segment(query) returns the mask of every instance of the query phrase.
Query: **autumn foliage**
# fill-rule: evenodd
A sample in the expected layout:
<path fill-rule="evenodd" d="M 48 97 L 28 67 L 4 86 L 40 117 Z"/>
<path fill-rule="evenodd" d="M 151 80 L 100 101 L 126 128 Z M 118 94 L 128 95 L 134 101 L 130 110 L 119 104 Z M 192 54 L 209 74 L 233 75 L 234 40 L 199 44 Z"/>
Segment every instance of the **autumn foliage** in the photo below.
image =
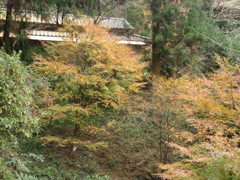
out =
<path fill-rule="evenodd" d="M 137 91 L 141 78 L 142 70 L 144 65 L 138 62 L 139 56 L 128 46 L 118 44 L 112 35 L 107 32 L 107 30 L 99 26 L 86 26 L 80 35 L 73 32 L 71 37 L 67 41 L 54 44 L 46 44 L 46 48 L 48 52 L 48 56 L 36 55 L 36 62 L 33 66 L 38 76 L 47 78 L 50 85 L 50 95 L 52 98 L 52 103 L 47 109 L 47 114 L 45 118 L 49 124 L 56 122 L 73 126 L 72 135 L 77 138 L 79 127 L 87 126 L 91 123 L 91 117 L 98 115 L 103 115 L 106 110 L 117 110 L 126 99 L 129 93 Z M 74 28 L 66 26 L 67 32 L 75 31 Z M 47 138 L 51 141 L 57 141 L 59 144 L 59 138 Z"/>
<path fill-rule="evenodd" d="M 214 74 L 210 74 L 208 78 L 190 78 L 186 76 L 179 79 L 161 79 L 157 82 L 156 99 L 161 101 L 163 97 L 169 99 L 171 103 L 178 111 L 179 116 L 182 117 L 182 128 L 177 130 L 168 125 L 168 129 L 170 136 L 169 141 L 165 141 L 166 145 L 174 152 L 174 156 L 180 158 L 176 163 L 168 164 L 159 164 L 159 176 L 163 178 L 172 179 L 180 179 L 189 178 L 195 179 L 199 176 L 203 177 L 215 177 L 218 179 L 226 179 L 228 178 L 239 179 L 239 136 L 240 102 L 239 83 L 240 79 L 239 72 L 239 65 L 233 64 L 226 58 L 222 58 L 217 55 L 215 57 L 220 67 Z M 175 132 L 173 134 L 171 130 Z"/>

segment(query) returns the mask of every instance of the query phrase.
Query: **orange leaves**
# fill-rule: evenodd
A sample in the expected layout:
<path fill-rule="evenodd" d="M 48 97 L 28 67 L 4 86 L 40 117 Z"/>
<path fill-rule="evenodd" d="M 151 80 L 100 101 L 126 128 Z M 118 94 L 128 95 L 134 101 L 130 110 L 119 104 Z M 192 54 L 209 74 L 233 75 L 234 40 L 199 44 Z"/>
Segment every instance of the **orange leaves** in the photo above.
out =
<path fill-rule="evenodd" d="M 57 147 L 69 147 L 71 145 L 75 145 L 77 147 L 86 148 L 88 150 L 92 151 L 96 151 L 100 149 L 104 149 L 108 147 L 108 144 L 104 142 L 96 142 L 96 143 L 89 141 L 82 141 L 79 139 L 71 137 L 61 138 L 63 137 L 50 136 L 46 136 L 39 139 L 43 146 L 51 145 L 53 144 Z"/>
<path fill-rule="evenodd" d="M 192 129 L 186 129 L 182 132 L 174 133 L 173 137 L 178 139 L 178 144 L 169 142 L 169 145 L 173 148 L 178 149 L 179 154 L 185 153 L 189 158 L 188 160 L 184 159 L 181 161 L 173 164 L 167 165 L 160 164 L 159 169 L 166 171 L 159 176 L 164 178 L 183 179 L 186 177 L 197 176 L 193 172 L 194 167 L 192 167 L 191 163 L 196 162 L 198 165 L 210 161 L 213 156 L 224 157 L 239 157 L 239 143 L 240 137 L 238 133 L 239 129 L 240 109 L 240 90 L 239 85 L 240 81 L 239 70 L 239 64 L 232 65 L 227 58 L 222 58 L 216 55 L 217 62 L 221 68 L 207 78 L 191 77 L 187 76 L 177 79 L 164 79 L 162 78 L 155 82 L 155 87 L 154 92 L 156 104 L 158 109 L 162 109 L 158 101 L 165 99 L 167 108 L 175 108 L 176 112 L 185 116 L 185 121 Z M 191 147 L 188 143 L 191 142 Z M 203 167 L 204 164 L 199 166 Z M 186 144 L 184 144 L 184 138 Z M 186 168 L 187 165 L 190 168 Z"/>
<path fill-rule="evenodd" d="M 38 61 L 36 65 L 35 63 L 33 66 L 37 71 L 41 71 L 43 73 L 40 75 L 45 76 L 52 74 L 61 75 L 63 74 L 68 75 L 77 75 L 77 68 L 72 65 L 66 65 L 56 61 L 49 60 L 48 58 L 46 59 L 40 56 L 36 56 L 35 59 Z"/>
<path fill-rule="evenodd" d="M 161 179 L 172 179 L 176 180 L 189 179 L 195 179 L 193 178 L 197 176 L 197 174 L 189 170 L 192 168 L 187 164 L 178 163 L 175 163 L 171 164 L 158 164 L 158 170 L 162 173 L 156 174 L 154 174 L 158 177 L 161 177 Z"/>
<path fill-rule="evenodd" d="M 50 108 L 59 118 L 68 118 L 63 114 L 73 114 L 68 111 L 81 111 L 78 115 L 83 112 L 80 108 L 89 112 L 84 114 L 100 114 L 109 109 L 117 109 L 126 99 L 129 93 L 137 91 L 138 87 L 138 83 L 142 80 L 142 71 L 145 65 L 138 62 L 139 56 L 128 46 L 117 44 L 114 35 L 110 34 L 107 30 L 99 26 L 94 26 L 85 26 L 83 31 L 79 32 L 74 38 L 68 41 L 56 43 L 45 44 L 45 47 L 48 53 L 48 56 L 42 56 L 38 55 L 35 57 L 36 61 L 33 66 L 40 76 L 48 78 L 51 85 L 51 95 L 52 95 L 56 105 Z M 71 27 L 66 26 L 66 31 L 73 34 L 76 33 L 76 28 L 71 25 Z"/>
<path fill-rule="evenodd" d="M 70 105 L 64 106 L 57 105 L 51 106 L 51 110 L 58 111 L 62 113 L 71 112 L 82 114 L 82 115 L 87 116 L 90 114 L 90 111 L 85 108 L 83 108 L 78 104 L 74 104 Z"/>

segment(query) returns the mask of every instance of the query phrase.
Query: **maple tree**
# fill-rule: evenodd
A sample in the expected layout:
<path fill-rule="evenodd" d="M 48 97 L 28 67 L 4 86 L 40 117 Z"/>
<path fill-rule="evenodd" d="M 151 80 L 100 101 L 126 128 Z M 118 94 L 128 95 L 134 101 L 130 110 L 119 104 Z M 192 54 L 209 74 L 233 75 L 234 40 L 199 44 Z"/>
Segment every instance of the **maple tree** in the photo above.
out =
<path fill-rule="evenodd" d="M 33 49 L 35 59 L 28 61 L 23 55 L 31 46 L 24 46 L 22 55 L 14 52 L 10 55 L 0 49 L 0 179 L 111 179 L 98 174 L 106 173 L 114 177 L 136 179 L 239 179 L 240 162 L 239 157 L 239 114 L 240 110 L 239 81 L 239 54 L 237 20 L 229 20 L 232 26 L 220 18 L 221 13 L 216 15 L 211 3 L 213 1 L 201 0 L 192 1 L 188 0 L 134 0 L 130 1 L 118 0 L 53 0 L 47 1 L 31 0 L 5 0 L 7 9 L 6 14 L 4 41 L 8 44 L 10 32 L 14 33 L 16 26 L 11 22 L 12 10 L 18 16 L 22 9 L 31 10 L 47 18 L 45 12 L 50 10 L 63 18 L 68 13 L 77 15 L 87 22 L 81 26 L 74 20 L 67 20 L 62 24 L 56 23 L 55 28 L 69 35 L 64 42 L 43 43 L 41 48 Z M 139 48 L 118 44 L 119 37 L 110 30 L 96 25 L 107 15 L 127 18 L 136 30 L 124 34 L 131 36 L 133 32 L 152 37 L 152 46 Z M 25 62 L 34 62 L 29 67 L 20 62 L 20 55 Z M 151 42 L 150 38 L 137 36 Z M 151 77 L 151 66 L 155 79 Z M 88 19 L 95 21 L 87 24 Z M 16 43 L 13 48 L 22 45 Z M 145 63 L 152 60 L 152 65 Z M 92 18 L 81 16 L 92 15 Z M 144 56 L 140 53 L 144 49 Z M 81 13 L 75 12 L 81 9 Z"/>
<path fill-rule="evenodd" d="M 236 169 L 239 166 L 233 158 L 239 157 L 239 114 L 240 98 L 238 90 L 239 76 L 239 65 L 233 64 L 226 58 L 216 55 L 216 60 L 221 68 L 213 74 L 209 75 L 209 78 L 194 78 L 194 80 L 189 79 L 187 76 L 176 80 L 171 79 L 169 80 L 160 80 L 161 86 L 158 93 L 172 99 L 172 105 L 185 114 L 185 123 L 187 123 L 190 129 L 181 129 L 178 133 L 175 129 L 171 136 L 173 141 L 165 141 L 169 147 L 178 150 L 181 157 L 186 157 L 172 164 L 159 164 L 159 169 L 166 172 L 159 174 L 162 178 L 173 179 L 179 179 L 198 176 L 200 171 L 195 170 L 198 168 L 207 172 L 209 177 L 218 172 L 218 178 L 226 178 L 229 176 L 238 177 Z M 233 161 L 228 170 L 223 164 L 219 164 L 219 169 L 211 169 L 211 166 L 217 166 L 218 161 L 223 162 L 228 160 Z M 221 175 L 221 171 L 227 172 L 225 175 Z M 206 176 L 203 172 L 200 176 Z M 164 88 L 162 86 L 164 82 Z M 170 87 L 171 91 L 168 90 Z"/>
<path fill-rule="evenodd" d="M 76 36 L 76 33 L 72 32 L 73 36 L 67 41 L 54 44 L 47 44 L 48 56 L 36 56 L 36 62 L 33 67 L 38 72 L 38 76 L 42 76 L 47 77 L 50 84 L 51 93 L 54 103 L 48 108 L 53 113 L 50 117 L 51 121 L 57 121 L 61 120 L 69 125 L 74 124 L 74 129 L 72 135 L 78 142 L 79 128 L 82 126 L 87 126 L 91 121 L 92 116 L 104 114 L 104 111 L 117 109 L 126 99 L 129 93 L 137 91 L 139 83 L 141 80 L 141 74 L 144 64 L 138 63 L 139 57 L 130 47 L 118 44 L 105 29 L 99 26 L 89 26 L 84 27 L 84 31 L 80 36 Z M 71 31 L 75 29 L 67 26 L 64 30 Z M 54 113 L 54 117 L 52 120 L 51 118 Z"/>

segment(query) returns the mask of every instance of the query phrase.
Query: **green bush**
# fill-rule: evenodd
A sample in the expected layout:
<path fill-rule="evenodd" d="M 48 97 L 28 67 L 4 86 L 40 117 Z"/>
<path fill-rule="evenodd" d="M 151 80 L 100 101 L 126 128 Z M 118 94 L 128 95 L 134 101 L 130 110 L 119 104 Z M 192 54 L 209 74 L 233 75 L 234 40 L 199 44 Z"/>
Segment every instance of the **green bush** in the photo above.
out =
<path fill-rule="evenodd" d="M 33 101 L 34 91 L 31 76 L 28 71 L 23 65 L 20 61 L 20 54 L 15 53 L 11 56 L 7 54 L 3 51 L 0 51 L 0 132 L 2 137 L 14 136 L 20 133 L 25 135 L 30 136 L 32 132 L 34 132 L 38 126 L 38 119 L 34 115 L 34 110 Z"/>
<path fill-rule="evenodd" d="M 240 164 L 237 158 L 227 156 L 223 156 L 221 157 L 215 157 L 205 166 L 203 171 L 202 171 L 201 175 L 204 179 L 211 180 L 236 180 L 240 179 Z"/>
<path fill-rule="evenodd" d="M 110 180 L 112 179 L 107 176 L 97 175 L 89 175 L 85 177 L 84 176 L 83 180 Z"/>
<path fill-rule="evenodd" d="M 34 82 L 31 75 L 29 71 L 20 61 L 20 54 L 13 53 L 12 55 L 8 55 L 7 53 L 0 49 L 0 179 L 5 179 L 9 180 L 14 179 L 27 179 L 22 177 L 28 177 L 28 179 L 35 179 L 26 174 L 30 172 L 29 171 L 28 166 L 32 161 L 32 157 L 24 157 L 22 153 L 21 155 L 20 140 L 29 137 L 38 130 L 38 119 L 36 116 L 36 109 L 34 103 Z"/>

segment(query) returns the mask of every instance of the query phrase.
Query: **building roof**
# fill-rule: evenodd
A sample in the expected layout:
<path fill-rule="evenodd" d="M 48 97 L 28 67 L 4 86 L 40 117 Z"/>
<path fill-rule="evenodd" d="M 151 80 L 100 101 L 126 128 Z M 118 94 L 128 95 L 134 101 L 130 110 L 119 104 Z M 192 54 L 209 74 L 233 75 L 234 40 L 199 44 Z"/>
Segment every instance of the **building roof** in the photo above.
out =
<path fill-rule="evenodd" d="M 43 24 L 50 24 L 55 25 L 58 23 L 57 22 L 62 25 L 63 21 L 60 14 L 58 17 L 56 13 L 37 14 L 36 12 L 32 11 L 19 11 L 21 12 L 13 13 L 13 20 L 16 21 L 24 21 L 32 23 Z M 100 22 L 98 23 L 104 27 L 114 29 L 134 29 L 127 20 L 123 18 L 111 17 L 104 17 L 100 18 Z M 68 20 L 73 21 L 77 23 L 82 26 L 92 24 L 94 23 L 94 18 L 89 16 L 81 16 L 77 18 L 72 14 L 66 14 L 64 20 Z M 4 13 L 0 13 L 0 21 L 1 20 L 5 20 L 5 15 L 6 9 L 2 8 L 1 10 L 0 8 L 0 12 L 2 11 Z"/>
<path fill-rule="evenodd" d="M 33 11 L 21 11 L 17 13 L 13 13 L 13 20 L 18 21 L 24 21 L 36 24 L 40 24 L 45 25 L 48 27 L 47 25 L 56 25 L 57 23 L 57 15 L 53 13 L 44 15 L 40 15 Z M 41 30 L 37 29 L 32 29 L 34 30 L 30 30 L 26 31 L 26 32 L 28 39 L 42 41 L 65 41 L 67 38 L 68 40 L 70 36 L 67 32 L 51 31 Z M 125 19 L 123 18 L 109 17 L 100 18 L 99 23 L 99 24 L 105 27 L 110 29 L 127 30 L 132 30 L 134 29 L 132 25 Z M 125 35 L 111 35 L 111 38 L 116 39 L 116 40 L 118 44 L 141 45 L 146 45 L 146 41 L 148 38 L 146 37 L 134 34 L 132 34 L 127 36 Z M 89 25 L 93 25 L 94 23 L 95 18 L 88 16 L 80 16 L 80 18 L 76 18 L 73 14 L 67 14 L 66 16 L 65 14 L 65 19 L 78 24 L 81 26 Z M 4 13 L 0 14 L 0 21 L 5 21 L 5 17 Z M 58 20 L 58 24 L 62 24 L 62 20 L 60 17 Z M 6 9 L 0 9 L 1 10 L 5 13 Z M 4 33 L 0 33 L 0 37 L 2 37 Z M 12 33 L 11 37 L 15 37 Z"/>
<path fill-rule="evenodd" d="M 70 34 L 65 32 L 51 31 L 33 30 L 28 30 L 30 31 L 26 31 L 26 32 L 28 39 L 32 40 L 43 41 L 61 42 L 64 41 L 69 40 Z M 146 41 L 145 43 L 146 37 L 134 34 L 133 34 L 129 36 L 125 36 L 111 35 L 109 38 L 115 39 L 118 44 L 139 45 L 142 46 L 147 45 Z M 3 37 L 3 32 L 0 32 L 0 37 Z M 9 36 L 14 37 L 15 37 L 14 33 Z"/>
<path fill-rule="evenodd" d="M 105 27 L 116 29 L 134 29 L 127 20 L 123 18 L 119 18 L 110 17 L 108 18 L 104 18 L 102 21 L 101 20 L 99 24 L 104 26 Z"/>

